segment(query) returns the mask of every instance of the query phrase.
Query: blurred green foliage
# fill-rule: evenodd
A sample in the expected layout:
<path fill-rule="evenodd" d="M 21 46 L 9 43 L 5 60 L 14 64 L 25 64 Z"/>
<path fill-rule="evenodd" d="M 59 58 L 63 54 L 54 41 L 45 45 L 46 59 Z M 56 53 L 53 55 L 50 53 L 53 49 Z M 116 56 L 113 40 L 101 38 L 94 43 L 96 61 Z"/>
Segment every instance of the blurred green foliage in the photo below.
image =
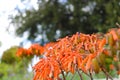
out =
<path fill-rule="evenodd" d="M 1 58 L 0 69 L 0 80 L 31 80 L 33 76 L 32 77 L 33 74 L 32 73 L 27 71 L 29 62 L 28 61 L 27 59 L 20 59 L 20 58 L 16 56 L 16 52 L 18 48 L 17 46 L 14 46 L 10 48 L 3 52 L 3 54 Z"/>
<path fill-rule="evenodd" d="M 15 54 L 18 48 L 16 45 L 15 47 L 11 47 L 11 48 L 3 52 L 2 59 L 1 57 L 1 62 L 3 62 L 7 64 L 13 64 L 18 61 L 20 60 L 16 57 L 16 55 Z"/>
<path fill-rule="evenodd" d="M 33 39 L 39 36 L 40 35 L 42 35 L 43 42 L 46 39 L 48 39 L 48 41 L 53 41 L 58 38 L 61 37 L 65 37 L 66 35 L 70 35 L 77 32 L 89 33 L 102 32 L 107 32 L 105 31 L 112 27 L 116 27 L 115 24 L 116 22 L 120 23 L 120 13 L 119 9 L 120 5 L 120 1 L 118 0 L 78 0 L 38 0 L 38 9 L 34 9 L 34 8 L 22 10 L 19 9 L 17 15 L 12 17 L 12 22 L 16 27 L 16 31 L 17 35 L 23 35 L 25 31 L 29 32 L 28 37 L 28 39 Z M 26 0 L 22 1 L 24 2 Z"/>

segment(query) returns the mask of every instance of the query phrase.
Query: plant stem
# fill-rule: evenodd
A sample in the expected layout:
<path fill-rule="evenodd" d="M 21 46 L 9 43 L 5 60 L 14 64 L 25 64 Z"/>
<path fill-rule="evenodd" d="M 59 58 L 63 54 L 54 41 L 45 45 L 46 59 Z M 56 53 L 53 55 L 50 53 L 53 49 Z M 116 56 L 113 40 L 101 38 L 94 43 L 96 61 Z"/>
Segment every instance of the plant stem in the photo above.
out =
<path fill-rule="evenodd" d="M 76 71 L 77 71 L 80 78 L 80 80 L 83 80 L 81 73 L 79 71 L 77 63 L 75 66 Z"/>
<path fill-rule="evenodd" d="M 106 76 L 106 80 L 108 80 L 108 76 Z"/>
<path fill-rule="evenodd" d="M 59 61 L 56 61 L 60 64 L 59 65 L 61 71 L 62 77 L 63 75 L 63 80 L 66 80 L 64 73 L 64 71 L 62 69 L 61 65 Z"/>
<path fill-rule="evenodd" d="M 111 80 L 114 80 L 112 78 L 106 70 L 102 67 L 101 66 L 101 70 L 105 73 L 106 77 L 106 80 L 108 80 L 108 76 Z"/>
<path fill-rule="evenodd" d="M 67 80 L 65 78 L 64 72 L 61 68 L 62 77 L 63 75 L 63 80 Z"/>
<path fill-rule="evenodd" d="M 92 74 L 90 70 L 89 69 L 90 79 L 93 80 Z"/>
<path fill-rule="evenodd" d="M 82 76 L 78 69 L 77 70 L 78 74 L 81 80 L 83 80 Z"/>

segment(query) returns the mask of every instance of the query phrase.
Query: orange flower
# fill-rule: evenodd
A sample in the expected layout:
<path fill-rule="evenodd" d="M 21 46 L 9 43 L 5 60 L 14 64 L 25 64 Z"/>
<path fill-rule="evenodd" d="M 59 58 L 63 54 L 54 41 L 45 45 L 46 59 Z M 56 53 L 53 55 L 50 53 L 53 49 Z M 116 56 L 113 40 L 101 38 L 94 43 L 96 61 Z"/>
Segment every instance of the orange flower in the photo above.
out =
<path fill-rule="evenodd" d="M 110 56 L 110 52 L 106 49 L 104 49 L 103 52 L 105 55 Z"/>
<path fill-rule="evenodd" d="M 23 52 L 24 52 L 24 48 L 18 48 L 16 55 L 19 57 L 22 56 Z"/>
<path fill-rule="evenodd" d="M 75 70 L 76 66 L 80 67 L 82 65 L 80 65 L 82 62 L 82 56 L 81 58 L 80 54 L 76 53 L 68 52 L 67 53 L 66 52 L 61 60 L 60 60 L 63 71 L 64 69 L 66 72 L 70 72 L 69 71 L 73 73 L 75 72 Z"/>
<path fill-rule="evenodd" d="M 117 62 L 118 61 L 119 61 L 118 57 L 115 55 L 113 58 L 113 60 Z"/>
<path fill-rule="evenodd" d="M 33 68 L 35 72 L 35 75 L 33 80 L 48 80 L 49 77 L 49 80 L 51 79 L 54 80 L 52 79 L 57 79 L 59 74 L 60 74 L 61 71 L 60 70 L 58 62 L 52 57 L 49 57 L 41 59 L 40 60 Z"/>
<path fill-rule="evenodd" d="M 99 45 L 99 49 L 103 49 L 103 48 L 106 43 L 106 39 L 104 38 L 100 41 Z"/>
<path fill-rule="evenodd" d="M 100 54 L 102 54 L 102 52 L 107 55 L 108 55 L 107 49 L 106 51 L 104 48 L 105 43 L 106 45 L 106 38 L 102 38 L 102 39 L 97 36 L 98 35 L 92 34 L 90 35 L 88 34 L 77 33 L 70 37 L 68 37 L 68 36 L 64 38 L 60 39 L 56 42 L 52 42 L 45 44 L 47 45 L 41 46 L 39 44 L 35 44 L 31 45 L 31 47 L 26 50 L 25 49 L 25 54 L 28 55 L 35 55 L 40 56 L 38 55 L 43 55 L 44 57 L 40 59 L 40 60 L 33 68 L 35 72 L 34 80 L 51 80 L 58 79 L 59 74 L 61 74 L 61 71 L 69 72 L 74 73 L 76 69 L 77 70 L 81 70 L 87 73 L 89 71 L 90 71 L 94 70 L 92 66 L 92 60 L 98 56 Z M 21 54 L 21 51 L 23 50 L 20 50 L 19 54 Z M 113 34 L 114 32 L 110 33 Z M 116 36 L 115 39 L 117 39 Z"/>
<path fill-rule="evenodd" d="M 86 63 L 86 70 L 87 70 L 91 69 L 92 59 L 92 55 L 91 55 L 87 57 L 89 58 L 88 59 Z"/>
<path fill-rule="evenodd" d="M 35 55 L 39 55 L 43 54 L 44 50 L 44 48 L 38 44 L 32 44 L 28 50 L 30 51 Z"/>
<path fill-rule="evenodd" d="M 30 55 L 32 53 L 26 50 L 28 49 L 20 48 L 18 48 L 16 55 L 19 57 L 22 57 L 26 55 Z"/>
<path fill-rule="evenodd" d="M 115 30 L 113 29 L 111 29 L 110 34 L 114 35 L 113 36 L 113 38 L 115 41 L 118 40 L 118 37 Z"/>
<path fill-rule="evenodd" d="M 111 65 L 109 66 L 111 70 L 115 69 L 115 68 L 113 64 L 109 64 Z"/>
<path fill-rule="evenodd" d="M 118 69 L 117 74 L 120 75 L 120 70 L 119 71 Z"/>

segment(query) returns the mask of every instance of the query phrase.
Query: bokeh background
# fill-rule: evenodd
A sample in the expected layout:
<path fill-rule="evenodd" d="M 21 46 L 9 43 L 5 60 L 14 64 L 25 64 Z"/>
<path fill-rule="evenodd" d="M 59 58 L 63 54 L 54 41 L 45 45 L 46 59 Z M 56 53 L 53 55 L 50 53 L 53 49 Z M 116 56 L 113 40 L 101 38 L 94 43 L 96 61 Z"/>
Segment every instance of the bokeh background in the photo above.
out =
<path fill-rule="evenodd" d="M 0 80 L 32 80 L 33 75 L 32 66 L 37 62 L 38 58 L 34 57 L 32 60 L 26 59 L 22 60 L 18 58 L 15 54 L 18 47 L 25 47 L 25 48 L 29 47 L 32 43 L 38 43 L 42 45 L 46 43 L 51 41 L 55 41 L 59 38 L 60 38 L 64 37 L 68 35 L 70 36 L 75 33 L 78 32 L 89 34 L 101 32 L 104 33 L 108 31 L 108 29 L 117 27 L 115 23 L 120 23 L 120 1 L 118 0 L 0 0 Z"/>

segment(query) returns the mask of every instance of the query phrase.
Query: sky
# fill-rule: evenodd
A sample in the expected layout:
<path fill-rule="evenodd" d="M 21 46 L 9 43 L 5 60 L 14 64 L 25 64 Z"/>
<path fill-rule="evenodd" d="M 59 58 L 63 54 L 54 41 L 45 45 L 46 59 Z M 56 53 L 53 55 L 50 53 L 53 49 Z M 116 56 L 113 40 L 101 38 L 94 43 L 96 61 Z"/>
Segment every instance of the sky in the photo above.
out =
<path fill-rule="evenodd" d="M 18 13 L 15 11 L 15 9 L 16 7 L 22 9 L 29 8 L 30 5 L 32 5 L 36 8 L 37 8 L 36 1 L 38 0 L 31 0 L 31 3 L 27 4 L 26 4 L 28 0 L 24 1 L 24 4 L 21 3 L 20 0 L 0 0 L 0 41 L 2 44 L 0 48 L 0 57 L 1 57 L 3 52 L 13 46 L 21 44 L 19 43 L 25 39 L 27 38 L 25 36 L 20 38 L 20 37 L 15 36 L 15 31 L 14 26 L 10 24 L 10 20 L 8 19 L 11 14 L 14 15 Z M 7 28 L 9 28 L 9 32 L 8 33 Z M 29 47 L 29 44 L 28 45 Z"/>

